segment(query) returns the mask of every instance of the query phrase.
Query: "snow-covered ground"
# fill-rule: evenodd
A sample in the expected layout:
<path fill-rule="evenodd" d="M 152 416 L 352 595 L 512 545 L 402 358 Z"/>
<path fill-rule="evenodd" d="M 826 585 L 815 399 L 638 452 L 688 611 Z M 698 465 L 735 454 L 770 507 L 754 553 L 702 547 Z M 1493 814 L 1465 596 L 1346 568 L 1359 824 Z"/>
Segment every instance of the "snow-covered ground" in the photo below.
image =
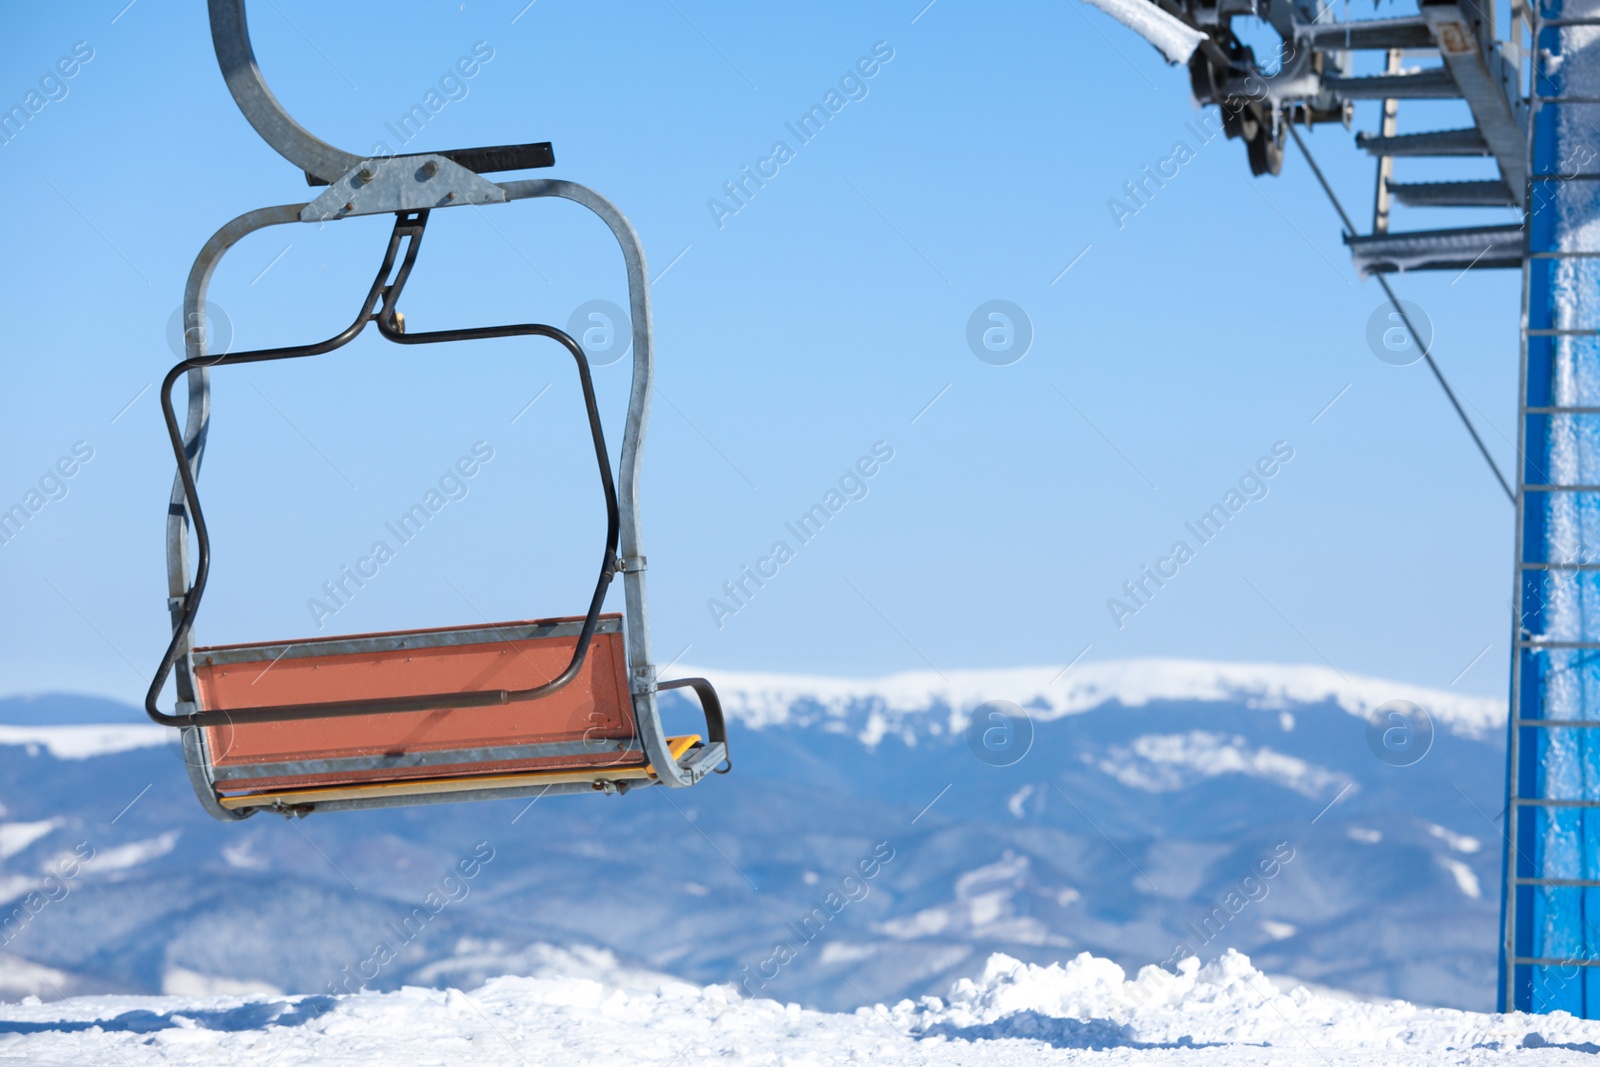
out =
<path fill-rule="evenodd" d="M 1062 965 L 1035 967 L 996 953 L 976 978 L 958 981 L 947 996 L 831 1014 L 740 995 L 730 985 L 700 986 L 618 965 L 606 952 L 551 950 L 523 977 L 498 977 L 472 991 L 407 988 L 391 993 L 350 996 L 100 997 L 0 1006 L 0 1061 L 39 1064 L 237 1064 L 252 1067 L 297 1064 L 585 1065 L 620 1061 L 651 1065 L 726 1064 L 1000 1065 L 1069 1062 L 1298 1065 L 1367 1064 L 1588 1063 L 1600 1048 L 1600 1024 L 1562 1016 L 1492 1015 L 1416 1007 L 1401 1001 L 1367 1002 L 1278 987 L 1240 955 L 1232 952 L 1204 966 L 1186 960 L 1177 975 L 1150 966 L 1131 979 L 1114 963 L 1083 954 Z"/>

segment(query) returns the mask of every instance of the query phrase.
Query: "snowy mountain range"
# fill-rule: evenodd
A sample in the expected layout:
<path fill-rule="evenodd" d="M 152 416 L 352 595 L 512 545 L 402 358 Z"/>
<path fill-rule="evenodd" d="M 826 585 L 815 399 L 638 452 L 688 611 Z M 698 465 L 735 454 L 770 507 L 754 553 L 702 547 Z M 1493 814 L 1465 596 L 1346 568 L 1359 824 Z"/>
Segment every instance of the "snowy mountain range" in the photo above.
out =
<path fill-rule="evenodd" d="M 832 1011 L 946 992 L 996 953 L 1043 966 L 1090 952 L 1128 969 L 1243 951 L 1265 972 L 1352 992 L 1476 1010 L 1493 1008 L 1504 759 L 1504 703 L 1307 667 L 1144 660 L 1044 669 L 907 674 L 869 681 L 710 672 L 729 709 L 734 772 L 687 791 L 647 790 L 620 797 L 512 801 L 216 824 L 198 810 L 170 735 L 126 705 L 56 694 L 0 701 L 0 998 L 146 992 L 193 996 L 472 987 L 502 975 L 537 973 L 552 951 L 608 950 L 628 966 Z M 1425 758 L 1401 767 L 1369 746 L 1367 714 L 1394 699 L 1413 701 L 1430 715 L 1436 732 Z"/>

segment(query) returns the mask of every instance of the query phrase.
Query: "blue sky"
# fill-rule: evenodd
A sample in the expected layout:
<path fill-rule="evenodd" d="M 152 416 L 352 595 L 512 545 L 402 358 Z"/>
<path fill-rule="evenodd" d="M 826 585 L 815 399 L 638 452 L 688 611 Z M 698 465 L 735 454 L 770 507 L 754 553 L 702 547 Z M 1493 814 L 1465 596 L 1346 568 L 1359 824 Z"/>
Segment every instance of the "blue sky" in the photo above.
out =
<path fill-rule="evenodd" d="M 409 3 L 394 27 L 352 6 L 259 0 L 251 8 L 257 55 L 277 94 L 308 129 L 350 151 L 365 152 L 433 89 L 447 99 L 406 151 L 553 140 L 559 176 L 597 188 L 632 217 L 652 264 L 660 384 L 644 465 L 643 509 L 657 656 L 715 668 L 857 675 L 1147 656 L 1302 662 L 1490 695 L 1505 691 L 1512 512 L 1424 367 L 1382 363 L 1365 340 L 1382 292 L 1353 275 L 1334 216 L 1297 155 L 1277 179 L 1251 179 L 1241 142 L 1202 141 L 1185 71 L 1079 0 L 982 6 L 963 0 L 762 10 L 690 0 Z M 41 85 L 53 96 L 0 151 L 10 253 L 0 265 L 11 356 L 0 369 L 0 506 L 54 495 L 0 551 L 0 693 L 69 689 L 139 699 L 167 638 L 162 530 L 172 466 L 152 388 L 175 358 L 166 340 L 190 261 L 213 230 L 247 209 L 311 198 L 300 174 L 257 139 L 225 93 L 200 4 L 96 2 L 18 12 L 0 44 L 0 103 L 9 108 Z M 571 364 L 535 342 L 401 350 L 370 335 L 320 360 L 219 371 L 202 489 L 216 553 L 198 636 L 206 644 L 581 613 L 604 525 Z M 602 226 L 565 204 L 436 212 L 406 304 L 413 329 L 518 321 L 564 323 L 587 301 L 627 302 L 620 259 Z M 211 288 L 237 349 L 319 340 L 348 323 L 378 266 L 388 225 L 371 219 L 267 230 L 233 250 Z M 1507 471 L 1515 428 L 1517 277 L 1506 272 L 1404 277 L 1396 285 L 1433 320 L 1436 353 Z M 307 606 L 480 441 L 494 454 L 428 526 L 331 618 Z M 1033 332 L 1025 357 L 1003 366 L 968 347 L 969 318 L 995 299 L 1021 307 Z M 1309 138 L 1357 218 L 1369 217 L 1373 166 L 1338 125 Z M 1185 530 L 1276 448 L 1293 452 L 1207 544 Z M 880 457 L 819 534 L 803 545 L 786 529 L 878 447 Z M 1183 141 L 1192 157 L 1120 226 L 1109 203 Z M 1115 618 L 1107 603 L 1148 566 L 1178 570 L 1135 614 Z M 595 370 L 612 446 L 620 440 L 627 362 Z M 782 541 L 793 556 L 740 604 L 723 591 Z M 807 143 L 788 128 L 833 90 L 845 103 Z M 778 171 L 730 214 L 724 186 L 748 167 Z M 1402 110 L 1402 131 L 1442 125 L 1438 106 Z M 93 51 L 68 80 L 45 79 L 80 41 Z M 475 47 L 492 53 L 469 80 L 444 79 Z M 49 473 L 77 446 L 94 454 L 57 481 Z M 1193 558 L 1162 565 L 1182 539 Z"/>

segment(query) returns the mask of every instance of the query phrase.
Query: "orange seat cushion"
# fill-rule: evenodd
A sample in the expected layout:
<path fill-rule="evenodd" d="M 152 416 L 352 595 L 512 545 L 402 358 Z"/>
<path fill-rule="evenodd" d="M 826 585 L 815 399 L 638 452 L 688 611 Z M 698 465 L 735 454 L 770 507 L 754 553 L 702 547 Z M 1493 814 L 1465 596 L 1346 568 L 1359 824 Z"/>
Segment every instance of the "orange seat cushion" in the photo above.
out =
<path fill-rule="evenodd" d="M 620 614 L 603 615 L 577 678 L 555 693 L 536 700 L 496 706 L 304 719 L 207 727 L 211 761 L 219 773 L 218 789 L 229 791 L 644 763 L 641 752 L 618 749 L 637 735 L 628 684 Z M 216 646 L 194 649 L 193 663 L 200 704 L 204 711 L 477 691 L 529 689 L 547 682 L 566 668 L 575 647 L 581 617 L 315 639 L 291 643 Z M 483 751 L 554 742 L 582 742 L 581 752 L 549 756 Z M 235 776 L 253 766 L 262 770 L 256 777 Z M 321 761 L 338 761 L 345 766 L 315 766 Z"/>

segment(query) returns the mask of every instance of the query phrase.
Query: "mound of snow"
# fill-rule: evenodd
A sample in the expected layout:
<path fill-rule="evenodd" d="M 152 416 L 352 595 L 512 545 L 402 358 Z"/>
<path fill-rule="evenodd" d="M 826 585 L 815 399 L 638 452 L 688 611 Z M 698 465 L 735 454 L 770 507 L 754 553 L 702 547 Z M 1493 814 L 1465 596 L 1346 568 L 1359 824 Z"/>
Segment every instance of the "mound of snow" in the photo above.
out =
<path fill-rule="evenodd" d="M 832 1014 L 740 996 L 732 985 L 702 987 L 615 965 L 609 958 L 545 955 L 543 963 L 571 962 L 591 976 L 496 977 L 469 994 L 455 987 L 345 996 L 85 997 L 55 1003 L 0 1006 L 0 1059 L 42 1063 L 272 1064 L 305 1062 L 531 1064 L 553 1067 L 625 1060 L 662 1065 L 712 1062 L 731 1065 L 872 1063 L 874 1067 L 1078 1063 L 1084 1049 L 1118 1049 L 1118 1063 L 1172 1062 L 1170 1049 L 1182 1048 L 1185 1064 L 1461 1063 L 1557 1061 L 1600 1050 L 1600 1024 L 1564 1016 L 1490 1015 L 1414 1007 L 1403 1002 L 1363 1003 L 1296 990 L 1283 994 L 1244 957 L 1232 953 L 1204 966 L 1187 959 L 1177 975 L 1147 967 L 1132 981 L 1111 962 L 1084 954 L 1066 964 L 1039 968 L 996 954 L 978 979 L 958 982 L 947 998 Z"/>
<path fill-rule="evenodd" d="M 1411 700 L 1456 734 L 1476 739 L 1505 725 L 1506 707 L 1502 699 L 1477 697 L 1358 675 L 1345 675 L 1324 666 L 1234 663 L 1173 659 L 1130 659 L 1081 663 L 1066 670 L 1050 667 L 934 672 L 916 670 L 868 680 L 712 670 L 700 672 L 684 668 L 682 674 L 702 673 L 715 683 L 726 711 L 751 728 L 833 722 L 842 726 L 865 713 L 858 735 L 870 745 L 888 734 L 911 734 L 919 721 L 957 732 L 965 728 L 972 710 L 991 700 L 1004 699 L 1025 707 L 1036 720 L 1047 721 L 1113 704 L 1136 707 L 1159 701 L 1232 702 L 1270 713 L 1301 705 L 1331 703 L 1363 719 L 1377 706 L 1395 699 Z"/>
<path fill-rule="evenodd" d="M 1403 1001 L 1360 1001 L 1314 993 L 1300 986 L 1285 992 L 1232 949 L 1204 966 L 1193 956 L 1182 961 L 1176 974 L 1155 965 L 1145 966 L 1131 980 L 1116 963 L 1084 953 L 1064 965 L 1030 966 L 1003 954 L 992 955 L 979 979 L 957 981 L 946 1000 L 927 998 L 915 1005 L 906 1001 L 883 1013 L 898 1029 L 925 1037 L 978 1043 L 1016 1037 L 1071 1048 L 1151 1048 L 1261 1046 L 1332 1063 L 1357 1050 L 1389 1052 L 1384 1062 L 1409 1062 L 1396 1054 L 1413 1053 L 1417 1063 L 1444 1053 L 1494 1052 L 1551 1045 L 1584 1052 L 1600 1051 L 1600 1022 L 1579 1020 L 1568 1015 L 1482 1014 L 1446 1009 L 1420 1008 Z M 1476 1063 L 1476 1056 L 1451 1060 Z"/>

